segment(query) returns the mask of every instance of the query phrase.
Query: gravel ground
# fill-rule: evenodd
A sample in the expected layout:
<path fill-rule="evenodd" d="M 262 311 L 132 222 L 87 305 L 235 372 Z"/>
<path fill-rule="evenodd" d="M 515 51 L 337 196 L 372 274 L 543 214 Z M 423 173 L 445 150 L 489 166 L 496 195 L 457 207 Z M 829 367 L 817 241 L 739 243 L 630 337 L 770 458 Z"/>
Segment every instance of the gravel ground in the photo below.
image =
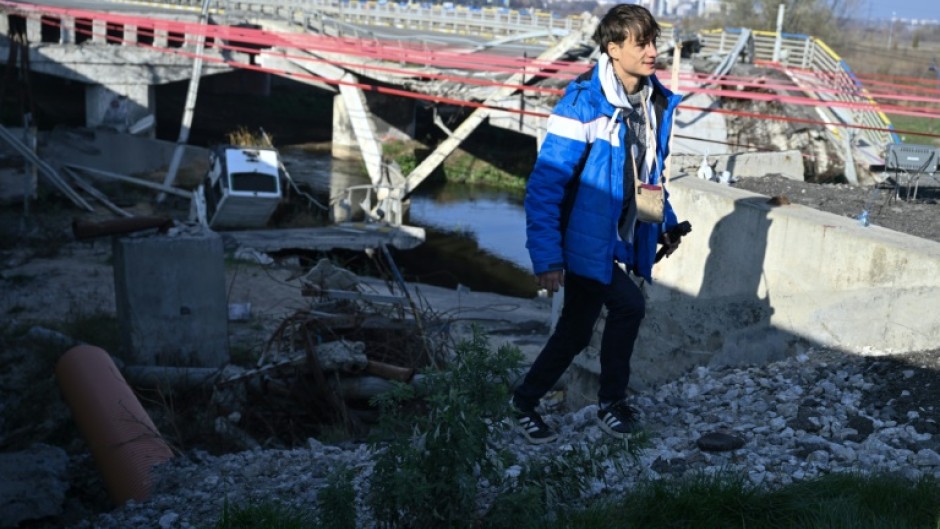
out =
<path fill-rule="evenodd" d="M 940 478 L 940 435 L 935 422 L 913 412 L 899 415 L 882 402 L 865 398 L 878 388 L 880 375 L 865 358 L 815 350 L 780 362 L 744 369 L 718 369 L 698 368 L 674 382 L 636 396 L 635 402 L 643 413 L 642 421 L 652 444 L 622 470 L 600 462 L 588 496 L 595 494 L 619 494 L 644 480 L 704 473 L 728 472 L 742 475 L 755 484 L 778 486 L 833 472 L 876 471 L 897 473 L 913 480 L 925 476 Z M 176 459 L 158 470 L 159 476 L 152 499 L 73 525 L 81 529 L 191 528 L 208 526 L 216 520 L 224 502 L 235 506 L 275 498 L 280 502 L 307 510 L 312 509 L 331 471 L 340 465 L 354 470 L 353 484 L 359 506 L 367 506 L 368 482 L 373 470 L 373 452 L 365 445 L 330 446 L 310 438 L 308 445 L 291 450 L 262 450 L 217 456 L 196 452 Z M 501 430 L 494 435 L 493 447 L 514 453 L 520 462 L 543 460 L 571 447 L 596 444 L 605 435 L 595 423 L 596 407 L 592 405 L 567 413 L 548 413 L 545 419 L 559 431 L 560 437 L 554 444 L 529 446 L 517 432 Z M 697 439 L 716 432 L 736 438 L 744 445 L 733 451 L 715 452 L 698 449 Z M 366 507 L 358 510 L 358 527 L 376 527 Z M 518 476 L 522 467 L 514 465 L 504 471 L 507 478 Z M 481 501 L 485 504 L 490 487 L 481 482 Z"/>

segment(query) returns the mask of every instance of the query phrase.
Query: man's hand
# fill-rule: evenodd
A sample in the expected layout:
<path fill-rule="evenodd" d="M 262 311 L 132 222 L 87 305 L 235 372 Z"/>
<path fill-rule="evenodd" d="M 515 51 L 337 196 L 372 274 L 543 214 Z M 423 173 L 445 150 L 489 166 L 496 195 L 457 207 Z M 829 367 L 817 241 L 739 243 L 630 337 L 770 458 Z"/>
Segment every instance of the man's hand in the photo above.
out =
<path fill-rule="evenodd" d="M 681 242 L 681 237 L 675 237 L 671 236 L 668 232 L 661 234 L 659 242 L 663 247 L 661 250 L 665 250 L 664 254 L 666 258 L 673 254 L 679 246 Z"/>
<path fill-rule="evenodd" d="M 563 270 L 553 270 L 536 275 L 536 281 L 540 287 L 545 289 L 550 293 L 557 292 L 560 287 L 564 286 L 564 274 Z"/>
<path fill-rule="evenodd" d="M 683 221 L 668 230 L 659 236 L 658 243 L 663 246 L 656 252 L 655 261 L 653 261 L 658 263 L 663 257 L 667 257 L 673 253 L 678 247 L 682 238 L 687 235 L 692 231 L 691 223 L 687 221 Z"/>

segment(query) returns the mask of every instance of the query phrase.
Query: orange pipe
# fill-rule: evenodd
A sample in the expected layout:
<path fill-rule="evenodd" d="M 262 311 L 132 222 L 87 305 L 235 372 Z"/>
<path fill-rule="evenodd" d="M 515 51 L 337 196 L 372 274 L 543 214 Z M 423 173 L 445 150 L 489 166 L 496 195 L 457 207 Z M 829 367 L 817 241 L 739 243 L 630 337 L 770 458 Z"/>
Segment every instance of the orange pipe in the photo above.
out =
<path fill-rule="evenodd" d="M 55 370 L 59 386 L 77 424 L 90 448 L 114 504 L 120 506 L 131 499 L 142 501 L 149 497 L 151 485 L 150 467 L 173 458 L 173 454 L 106 351 L 94 346 L 80 345 L 67 350 L 58 361 Z"/>

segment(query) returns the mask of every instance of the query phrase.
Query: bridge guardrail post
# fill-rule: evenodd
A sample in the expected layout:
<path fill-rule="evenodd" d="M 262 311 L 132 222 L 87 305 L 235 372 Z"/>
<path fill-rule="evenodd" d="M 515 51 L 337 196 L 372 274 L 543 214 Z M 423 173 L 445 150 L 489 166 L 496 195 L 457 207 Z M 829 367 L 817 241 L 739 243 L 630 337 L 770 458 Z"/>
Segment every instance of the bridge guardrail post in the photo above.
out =
<path fill-rule="evenodd" d="M 75 18 L 64 14 L 60 19 L 60 37 L 59 42 L 62 44 L 75 44 L 75 30 L 74 32 Z"/>
<path fill-rule="evenodd" d="M 29 16 L 26 20 L 26 37 L 28 42 L 42 42 L 42 24 L 41 20 Z"/>

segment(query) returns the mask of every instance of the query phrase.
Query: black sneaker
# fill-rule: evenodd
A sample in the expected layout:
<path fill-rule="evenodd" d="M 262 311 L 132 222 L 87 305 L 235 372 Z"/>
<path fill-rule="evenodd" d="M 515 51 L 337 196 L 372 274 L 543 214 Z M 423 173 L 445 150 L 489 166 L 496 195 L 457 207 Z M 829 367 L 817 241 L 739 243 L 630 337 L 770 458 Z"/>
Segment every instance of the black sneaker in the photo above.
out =
<path fill-rule="evenodd" d="M 526 439 L 533 444 L 540 444 L 552 442 L 557 438 L 557 434 L 544 422 L 538 412 L 533 409 L 529 410 L 523 410 L 517 406 L 512 399 L 510 403 L 516 426 Z"/>
<path fill-rule="evenodd" d="M 614 437 L 622 439 L 627 437 L 633 432 L 636 425 L 635 410 L 627 404 L 625 400 L 621 400 L 606 406 L 599 406 L 597 414 L 597 422 L 601 429 L 610 435 Z"/>

